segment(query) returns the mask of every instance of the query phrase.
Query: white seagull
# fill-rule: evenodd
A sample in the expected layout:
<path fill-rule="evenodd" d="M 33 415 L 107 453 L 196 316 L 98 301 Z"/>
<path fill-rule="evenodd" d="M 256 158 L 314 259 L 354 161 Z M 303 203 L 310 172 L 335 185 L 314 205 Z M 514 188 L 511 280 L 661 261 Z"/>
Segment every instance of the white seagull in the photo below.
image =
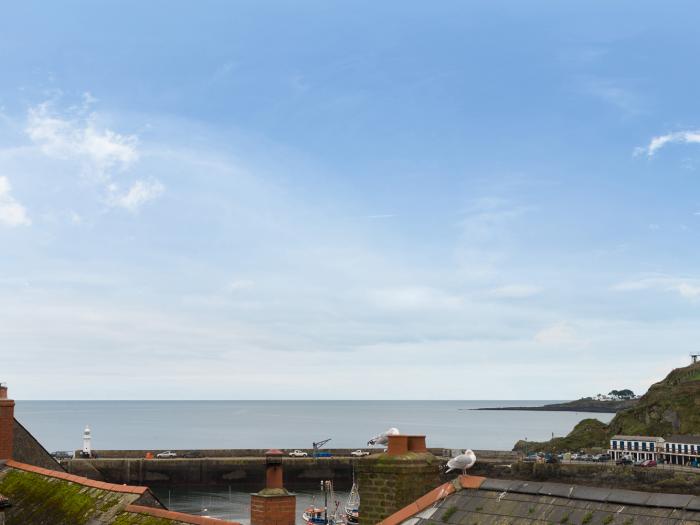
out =
<path fill-rule="evenodd" d="M 462 470 L 462 474 L 466 475 L 466 471 L 474 465 L 476 461 L 476 456 L 472 450 L 468 449 L 464 453 L 457 456 L 451 459 L 447 463 L 448 473 L 453 470 Z"/>
<path fill-rule="evenodd" d="M 388 437 L 391 436 L 399 435 L 400 431 L 396 428 L 393 427 L 370 439 L 367 444 L 370 445 L 388 445 Z"/>

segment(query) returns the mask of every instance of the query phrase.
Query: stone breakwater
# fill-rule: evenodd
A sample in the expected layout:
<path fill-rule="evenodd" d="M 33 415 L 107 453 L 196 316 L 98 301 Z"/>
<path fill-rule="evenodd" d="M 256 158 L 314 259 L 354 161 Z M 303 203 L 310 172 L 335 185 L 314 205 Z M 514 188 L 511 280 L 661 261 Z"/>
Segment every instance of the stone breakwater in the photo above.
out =
<path fill-rule="evenodd" d="M 136 450 L 118 451 L 96 451 L 97 458 L 64 460 L 60 462 L 69 473 L 112 483 L 139 485 L 220 485 L 245 490 L 257 490 L 265 481 L 265 450 L 246 449 L 242 450 L 201 450 L 175 451 L 179 457 L 172 459 L 145 459 L 146 453 L 155 451 Z M 337 490 L 349 489 L 352 483 L 353 475 L 363 458 L 351 457 L 349 449 L 330 450 L 332 457 L 283 458 L 285 485 L 292 489 L 316 488 L 320 480 L 333 480 Z M 516 459 L 516 454 L 506 451 L 475 451 L 481 462 L 509 463 Z M 442 449 L 429 449 L 437 463 L 445 463 L 450 452 Z"/>

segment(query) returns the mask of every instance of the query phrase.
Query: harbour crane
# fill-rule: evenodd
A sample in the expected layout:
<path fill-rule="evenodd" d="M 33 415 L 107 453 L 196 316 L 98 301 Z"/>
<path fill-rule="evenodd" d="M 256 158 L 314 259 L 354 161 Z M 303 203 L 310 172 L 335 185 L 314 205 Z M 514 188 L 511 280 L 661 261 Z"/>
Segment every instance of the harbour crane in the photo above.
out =
<path fill-rule="evenodd" d="M 318 456 L 318 452 L 321 447 L 322 447 L 330 441 L 331 441 L 331 438 L 327 438 L 329 439 L 322 440 L 318 442 L 313 442 L 313 456 L 314 458 Z"/>

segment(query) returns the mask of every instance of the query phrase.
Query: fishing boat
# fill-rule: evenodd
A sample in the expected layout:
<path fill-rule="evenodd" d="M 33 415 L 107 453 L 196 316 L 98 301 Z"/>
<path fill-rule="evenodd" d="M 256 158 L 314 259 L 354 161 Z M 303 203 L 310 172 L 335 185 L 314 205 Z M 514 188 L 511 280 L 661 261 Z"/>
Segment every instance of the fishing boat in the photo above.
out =
<path fill-rule="evenodd" d="M 302 515 L 304 522 L 308 525 L 339 525 L 343 522 L 338 516 L 338 508 L 340 504 L 335 498 L 332 481 L 325 480 L 321 482 L 321 490 L 324 496 L 324 503 L 323 507 L 315 506 L 312 500 L 312 505 L 306 508 Z M 328 509 L 329 499 L 334 507 L 333 512 L 330 514 Z"/>
<path fill-rule="evenodd" d="M 359 519 L 360 497 L 357 483 L 353 481 L 352 488 L 344 507 L 345 514 L 344 519 L 346 525 L 359 525 Z"/>

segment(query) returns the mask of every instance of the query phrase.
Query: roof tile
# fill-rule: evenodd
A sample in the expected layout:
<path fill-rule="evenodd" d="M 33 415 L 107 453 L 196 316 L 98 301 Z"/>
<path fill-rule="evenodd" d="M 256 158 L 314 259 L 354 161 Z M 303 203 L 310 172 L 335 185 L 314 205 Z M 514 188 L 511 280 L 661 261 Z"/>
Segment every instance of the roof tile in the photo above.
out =
<path fill-rule="evenodd" d="M 12 460 L 6 460 L 7 467 L 34 473 L 53 478 L 60 479 L 93 488 L 115 492 L 137 494 L 141 495 L 150 490 L 146 487 L 140 486 L 121 485 L 102 482 L 62 472 L 51 470 L 22 463 Z"/>
<path fill-rule="evenodd" d="M 182 522 L 194 525 L 241 525 L 237 522 L 227 521 L 212 518 L 192 515 L 161 509 L 136 505 L 128 505 L 125 509 L 126 512 L 150 515 L 150 516 L 168 519 Z"/>

